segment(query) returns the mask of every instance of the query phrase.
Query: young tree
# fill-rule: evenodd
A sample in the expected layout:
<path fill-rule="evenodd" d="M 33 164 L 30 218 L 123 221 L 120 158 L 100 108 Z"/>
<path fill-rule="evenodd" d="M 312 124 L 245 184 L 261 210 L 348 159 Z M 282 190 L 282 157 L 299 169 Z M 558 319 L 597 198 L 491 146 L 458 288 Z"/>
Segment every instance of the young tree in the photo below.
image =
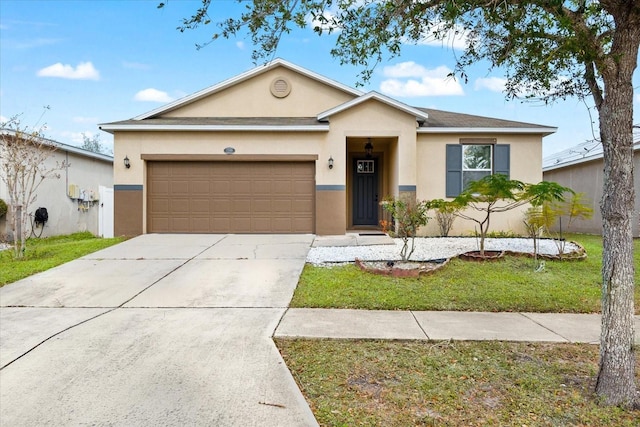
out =
<path fill-rule="evenodd" d="M 1 123 L 0 140 L 0 177 L 5 183 L 8 189 L 10 210 L 12 219 L 12 229 L 14 237 L 14 257 L 19 258 L 23 257 L 26 249 L 26 241 L 31 231 L 28 226 L 29 210 L 36 199 L 36 190 L 45 179 L 52 178 L 58 179 L 61 175 L 57 172 L 66 166 L 57 162 L 55 166 L 47 166 L 46 162 L 57 148 L 53 141 L 43 138 L 44 125 L 35 129 L 30 129 L 21 125 L 19 118 L 15 116 L 5 123 Z"/>
<path fill-rule="evenodd" d="M 492 214 L 511 210 L 529 203 L 535 206 L 555 200 L 563 200 L 563 194 L 571 190 L 555 183 L 543 181 L 537 184 L 527 184 L 517 180 L 510 180 L 506 175 L 500 174 L 488 175 L 477 181 L 471 182 L 465 190 L 450 203 L 459 210 L 455 214 L 460 217 L 475 222 L 480 226 L 480 255 L 484 256 L 484 244 L 490 224 L 490 219 Z M 462 209 L 469 206 L 472 210 L 483 213 L 478 217 Z"/>
<path fill-rule="evenodd" d="M 599 118 L 599 132 L 604 154 L 603 197 L 600 203 L 603 218 L 602 319 L 600 362 L 596 391 L 609 404 L 631 406 L 636 398 L 634 340 L 634 280 L 632 220 L 634 202 L 632 146 L 633 91 L 632 76 L 636 68 L 640 39 L 640 4 L 638 0 L 538 0 L 516 1 L 478 0 L 255 0 L 247 4 L 240 16 L 223 18 L 212 38 L 231 37 L 245 31 L 250 33 L 255 49 L 252 56 L 256 60 L 271 58 L 281 37 L 294 26 L 307 27 L 311 16 L 314 29 L 318 34 L 337 32 L 336 44 L 331 53 L 342 62 L 363 68 L 362 76 L 366 81 L 375 66 L 386 57 L 399 56 L 403 43 L 419 43 L 425 36 L 446 41 L 450 36 L 463 37 L 466 47 L 464 54 L 456 57 L 455 75 L 466 79 L 466 67 L 484 60 L 494 67 L 506 70 L 506 96 L 512 98 L 521 97 L 542 99 L 548 102 L 572 96 L 593 99 Z M 215 1 L 203 0 L 201 6 L 177 28 L 182 31 L 211 23 Z"/>

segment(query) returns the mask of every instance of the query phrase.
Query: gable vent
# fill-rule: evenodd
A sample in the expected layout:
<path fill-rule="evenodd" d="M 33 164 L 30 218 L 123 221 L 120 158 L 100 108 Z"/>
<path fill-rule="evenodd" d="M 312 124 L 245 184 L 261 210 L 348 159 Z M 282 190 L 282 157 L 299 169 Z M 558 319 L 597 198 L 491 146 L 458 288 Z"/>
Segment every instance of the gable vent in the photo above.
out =
<path fill-rule="evenodd" d="M 289 95 L 291 90 L 291 86 L 289 82 L 286 78 L 282 77 L 278 77 L 272 81 L 270 89 L 272 95 L 278 98 L 283 98 Z"/>

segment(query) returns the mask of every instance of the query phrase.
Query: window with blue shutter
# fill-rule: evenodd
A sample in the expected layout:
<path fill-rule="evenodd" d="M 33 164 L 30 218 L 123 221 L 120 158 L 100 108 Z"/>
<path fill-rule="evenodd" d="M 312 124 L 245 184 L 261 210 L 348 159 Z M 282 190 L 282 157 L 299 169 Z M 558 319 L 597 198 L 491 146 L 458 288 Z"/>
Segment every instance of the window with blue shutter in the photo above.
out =
<path fill-rule="evenodd" d="M 448 144 L 446 147 L 446 197 L 456 197 L 470 182 L 478 180 L 492 173 L 499 173 L 510 177 L 510 145 L 506 144 L 476 144 Z M 492 143 L 496 139 L 491 139 Z"/>
<path fill-rule="evenodd" d="M 446 197 L 455 197 L 462 191 L 462 145 L 447 144 L 446 149 Z"/>

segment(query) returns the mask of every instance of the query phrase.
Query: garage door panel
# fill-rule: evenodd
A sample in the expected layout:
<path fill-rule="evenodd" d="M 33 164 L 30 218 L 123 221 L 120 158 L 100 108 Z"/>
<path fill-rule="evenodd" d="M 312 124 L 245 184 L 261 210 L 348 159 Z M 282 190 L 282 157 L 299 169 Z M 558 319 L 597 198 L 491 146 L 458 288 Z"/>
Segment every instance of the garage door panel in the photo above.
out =
<path fill-rule="evenodd" d="M 181 233 L 187 233 L 189 229 L 189 217 L 185 216 L 174 216 L 170 218 L 169 225 L 170 229 L 165 231 Z"/>
<path fill-rule="evenodd" d="M 156 199 L 152 199 L 149 204 L 148 208 L 152 211 L 156 213 L 158 215 L 168 214 L 169 210 L 169 199 L 164 199 L 158 198 Z"/>
<path fill-rule="evenodd" d="M 247 213 L 247 214 L 251 212 L 251 199 L 247 198 L 243 198 L 245 199 L 233 200 L 232 200 L 231 204 L 232 208 L 232 212 L 240 213 Z"/>
<path fill-rule="evenodd" d="M 246 195 L 250 196 L 252 194 L 251 181 L 249 180 L 240 180 L 231 182 L 231 194 L 240 195 Z"/>
<path fill-rule="evenodd" d="M 211 228 L 210 223 L 210 219 L 208 216 L 204 217 L 193 217 L 192 215 L 191 219 L 190 228 L 191 232 L 202 233 L 206 233 L 210 232 Z"/>
<path fill-rule="evenodd" d="M 169 213 L 178 214 L 185 214 L 189 212 L 189 204 L 187 200 L 181 199 L 171 199 L 169 203 Z"/>
<path fill-rule="evenodd" d="M 193 180 L 190 182 L 189 193 L 199 195 L 209 195 L 211 191 L 210 190 L 210 180 L 205 180 L 200 179 L 196 180 Z"/>
<path fill-rule="evenodd" d="M 148 232 L 219 233 L 314 233 L 315 223 L 314 215 L 315 205 L 315 164 L 311 162 L 148 162 L 148 183 L 147 190 Z"/>
<path fill-rule="evenodd" d="M 273 203 L 272 212 L 275 214 L 287 214 L 291 212 L 292 212 L 293 201 L 289 199 L 277 199 L 279 200 L 274 200 Z"/>
<path fill-rule="evenodd" d="M 204 214 L 207 219 L 210 213 L 210 205 L 208 199 L 192 199 L 190 202 L 190 212 L 193 214 Z"/>
<path fill-rule="evenodd" d="M 171 195 L 181 196 L 183 197 L 189 194 L 189 181 L 185 180 L 172 180 L 169 185 L 170 189 L 169 190 Z"/>
<path fill-rule="evenodd" d="M 222 199 L 216 198 L 210 202 L 210 210 L 215 218 L 219 214 L 225 213 L 230 214 L 233 212 L 231 199 Z"/>

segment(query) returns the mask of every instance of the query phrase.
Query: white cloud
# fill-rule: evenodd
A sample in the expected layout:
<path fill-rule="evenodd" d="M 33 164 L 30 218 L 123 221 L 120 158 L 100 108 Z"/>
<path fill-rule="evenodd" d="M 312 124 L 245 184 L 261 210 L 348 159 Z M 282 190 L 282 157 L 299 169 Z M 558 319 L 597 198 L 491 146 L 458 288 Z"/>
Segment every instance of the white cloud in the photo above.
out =
<path fill-rule="evenodd" d="M 387 66 L 383 68 L 383 75 L 390 78 L 383 80 L 380 85 L 381 92 L 392 97 L 412 97 L 435 96 L 463 95 L 464 92 L 459 82 L 448 76 L 452 71 L 446 66 L 440 66 L 434 69 L 428 69 L 412 61 L 408 61 L 391 66 Z"/>
<path fill-rule="evenodd" d="M 37 75 L 41 77 L 54 77 L 70 79 L 85 80 L 99 80 L 100 76 L 98 71 L 96 70 L 91 62 L 83 62 L 78 64 L 76 68 L 75 68 L 70 65 L 65 65 L 61 63 L 57 63 L 39 70 Z"/>
<path fill-rule="evenodd" d="M 0 115 L 0 123 L 7 123 L 9 120 L 10 119 L 4 116 Z"/>
<path fill-rule="evenodd" d="M 173 98 L 169 96 L 166 92 L 158 90 L 154 88 L 147 88 L 136 93 L 133 100 L 139 101 L 164 102 L 164 103 L 173 101 Z"/>
<path fill-rule="evenodd" d="M 503 92 L 505 89 L 507 80 L 503 78 L 493 77 L 486 78 L 480 78 L 476 79 L 474 86 L 475 90 L 479 90 L 486 89 L 490 91 L 497 92 Z"/>
<path fill-rule="evenodd" d="M 640 103 L 640 93 L 639 93 L 635 95 L 635 102 L 636 102 Z"/>
<path fill-rule="evenodd" d="M 236 45 L 240 50 L 244 50 L 245 46 L 244 42 L 242 41 L 238 41 L 237 40 Z"/>

